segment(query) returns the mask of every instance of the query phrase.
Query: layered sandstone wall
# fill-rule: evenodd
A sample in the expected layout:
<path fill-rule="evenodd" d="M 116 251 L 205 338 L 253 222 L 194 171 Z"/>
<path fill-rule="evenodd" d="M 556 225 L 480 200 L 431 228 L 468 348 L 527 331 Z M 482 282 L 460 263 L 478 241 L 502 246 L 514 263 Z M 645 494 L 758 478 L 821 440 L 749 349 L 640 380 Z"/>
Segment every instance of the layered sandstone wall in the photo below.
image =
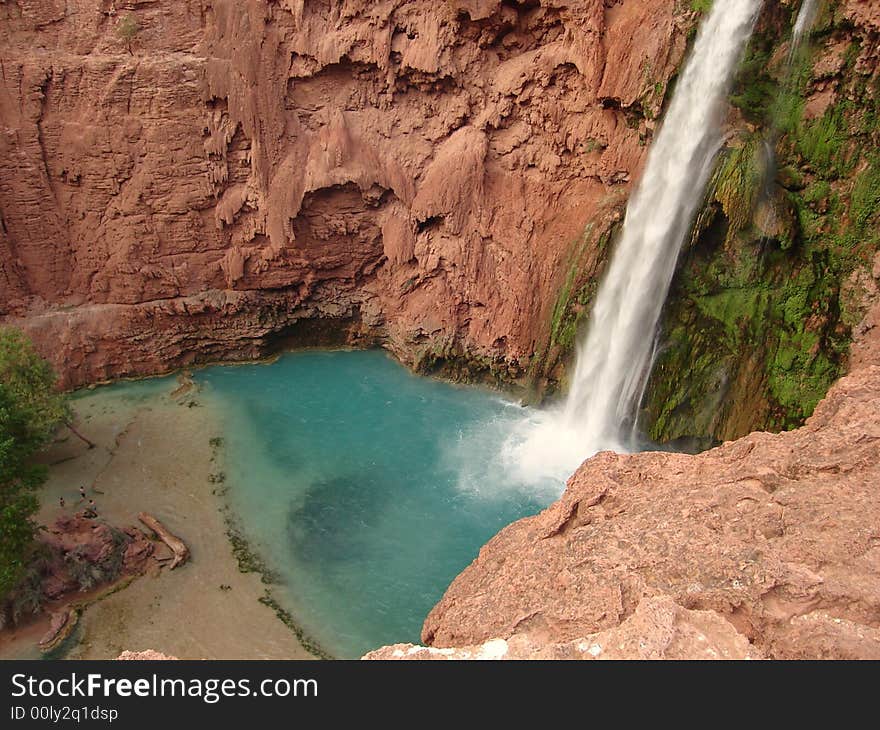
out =
<path fill-rule="evenodd" d="M 317 0 L 189 0 L 167 3 L 96 0 L 8 0 L 0 8 L 0 316 L 24 327 L 57 365 L 67 387 L 118 376 L 157 372 L 199 360 L 258 357 L 276 337 L 298 336 L 294 323 L 318 318 L 336 322 L 352 336 L 381 342 L 413 365 L 464 356 L 506 377 L 519 376 L 544 336 L 572 247 L 589 223 L 604 227 L 618 212 L 644 159 L 648 137 L 694 20 L 689 3 L 586 0 L 321 1 Z M 128 49 L 117 27 L 131 13 L 139 27 Z M 603 251 L 580 251 L 579 256 L 601 258 Z"/>

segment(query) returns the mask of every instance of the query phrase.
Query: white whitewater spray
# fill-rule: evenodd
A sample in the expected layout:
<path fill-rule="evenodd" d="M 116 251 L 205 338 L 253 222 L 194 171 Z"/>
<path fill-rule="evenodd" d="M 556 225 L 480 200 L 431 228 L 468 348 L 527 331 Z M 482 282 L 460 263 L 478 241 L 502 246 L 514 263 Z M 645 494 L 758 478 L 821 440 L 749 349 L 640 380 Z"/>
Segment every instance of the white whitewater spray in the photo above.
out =
<path fill-rule="evenodd" d="M 629 451 L 637 411 L 650 370 L 659 318 L 673 277 L 678 254 L 704 196 L 714 159 L 722 144 L 721 122 L 733 75 L 753 28 L 762 0 L 717 0 L 701 27 L 692 53 L 676 86 L 671 104 L 650 151 L 642 180 L 630 201 L 620 237 L 595 301 L 586 337 L 579 343 L 570 393 L 562 409 L 536 413 L 508 440 L 502 457 L 508 467 L 524 480 L 565 479 L 585 459 L 601 450 Z"/>

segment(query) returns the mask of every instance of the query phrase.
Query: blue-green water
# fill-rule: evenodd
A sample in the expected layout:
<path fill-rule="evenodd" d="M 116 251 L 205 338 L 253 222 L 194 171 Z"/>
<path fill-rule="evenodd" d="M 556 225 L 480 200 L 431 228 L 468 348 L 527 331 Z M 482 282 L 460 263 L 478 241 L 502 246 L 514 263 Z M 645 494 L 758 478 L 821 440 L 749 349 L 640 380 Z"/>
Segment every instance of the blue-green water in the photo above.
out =
<path fill-rule="evenodd" d="M 453 578 L 476 557 L 480 547 L 507 523 L 539 511 L 561 492 L 561 483 L 525 484 L 507 476 L 500 461 L 503 443 L 524 410 L 493 392 L 415 376 L 380 352 L 306 352 L 287 355 L 268 365 L 211 367 L 196 375 L 207 396 L 223 405 L 228 495 L 246 535 L 284 582 L 274 593 L 309 634 L 334 656 L 354 657 L 383 644 L 419 640 L 421 623 Z"/>

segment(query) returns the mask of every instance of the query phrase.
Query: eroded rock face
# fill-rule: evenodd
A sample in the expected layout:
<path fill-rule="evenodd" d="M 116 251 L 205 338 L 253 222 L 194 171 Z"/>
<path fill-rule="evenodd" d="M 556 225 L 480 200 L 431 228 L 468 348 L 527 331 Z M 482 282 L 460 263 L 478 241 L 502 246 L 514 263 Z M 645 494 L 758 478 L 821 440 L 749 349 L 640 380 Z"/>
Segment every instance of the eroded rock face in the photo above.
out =
<path fill-rule="evenodd" d="M 667 597 L 684 609 L 715 612 L 769 658 L 880 658 L 880 365 L 870 363 L 839 381 L 803 428 L 783 434 L 756 433 L 697 456 L 665 453 L 600 454 L 586 462 L 569 481 L 563 497 L 543 513 L 506 527 L 482 549 L 478 558 L 457 578 L 424 623 L 422 640 L 433 647 L 461 647 L 523 635 L 542 645 L 558 645 L 624 625 L 647 598 Z"/>
<path fill-rule="evenodd" d="M 579 0 L 418 2 L 217 0 L 132 5 L 139 29 L 128 51 L 115 30 L 128 10 L 107 0 L 39 1 L 0 5 L 0 315 L 23 326 L 58 365 L 67 386 L 117 376 L 160 371 L 194 361 L 255 357 L 298 321 L 321 318 L 343 323 L 348 336 L 380 341 L 412 365 L 431 357 L 468 356 L 517 376 L 544 335 L 573 244 L 590 221 L 600 228 L 617 214 L 644 159 L 651 118 L 659 112 L 669 77 L 681 60 L 693 14 L 676 2 Z"/>

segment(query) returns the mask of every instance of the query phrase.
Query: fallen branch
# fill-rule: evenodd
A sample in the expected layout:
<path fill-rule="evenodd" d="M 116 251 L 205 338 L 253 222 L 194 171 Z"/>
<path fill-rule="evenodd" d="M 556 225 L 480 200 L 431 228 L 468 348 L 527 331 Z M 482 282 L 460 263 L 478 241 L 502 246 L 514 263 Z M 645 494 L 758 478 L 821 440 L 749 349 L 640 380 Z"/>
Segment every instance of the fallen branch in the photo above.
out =
<path fill-rule="evenodd" d="M 39 640 L 39 648 L 44 653 L 49 653 L 62 644 L 73 632 L 76 627 L 80 613 L 75 609 L 66 609 L 58 613 L 52 615 L 49 628 L 45 635 Z"/>
<path fill-rule="evenodd" d="M 143 512 L 138 515 L 138 519 L 151 530 L 171 549 L 174 554 L 174 558 L 169 567 L 173 569 L 186 562 L 189 556 L 189 550 L 184 542 L 173 534 L 157 519 L 148 513 Z"/>
<path fill-rule="evenodd" d="M 81 440 L 87 444 L 89 449 L 92 449 L 96 447 L 96 444 L 86 437 L 79 432 L 70 421 L 66 421 L 64 424 L 71 432 Z"/>

